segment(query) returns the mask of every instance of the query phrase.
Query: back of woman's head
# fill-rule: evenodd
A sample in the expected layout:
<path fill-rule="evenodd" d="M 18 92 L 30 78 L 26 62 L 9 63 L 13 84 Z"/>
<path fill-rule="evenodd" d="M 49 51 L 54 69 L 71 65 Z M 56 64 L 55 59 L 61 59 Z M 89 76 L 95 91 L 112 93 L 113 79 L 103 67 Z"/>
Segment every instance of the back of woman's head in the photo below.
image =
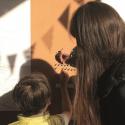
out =
<path fill-rule="evenodd" d="M 21 110 L 24 115 L 28 116 L 36 114 L 42 112 L 49 102 L 50 100 L 51 91 L 50 88 L 47 78 L 42 74 L 38 73 L 33 73 L 35 74 L 32 74 L 28 76 L 26 76 L 19 81 L 19 82 L 15 87 L 13 91 L 13 97 L 15 101 Z"/>
<path fill-rule="evenodd" d="M 89 3 L 82 6 L 77 10 L 72 19 L 71 24 L 71 34 L 76 37 L 78 47 L 82 47 L 82 49 L 86 52 L 93 54 L 97 54 L 99 57 L 106 54 L 119 54 L 123 49 L 125 46 L 125 25 L 123 21 L 120 17 L 118 13 L 110 6 L 106 4 L 99 2 L 89 2 Z"/>
<path fill-rule="evenodd" d="M 77 43 L 78 55 L 77 65 L 78 71 L 78 77 L 76 86 L 75 109 L 77 116 L 77 125 L 81 125 L 82 123 L 85 125 L 96 125 L 100 124 L 100 115 L 98 109 L 99 109 L 98 104 L 98 95 L 96 95 L 97 81 L 98 79 L 102 74 L 115 60 L 118 56 L 125 52 L 125 25 L 123 21 L 120 17 L 118 13 L 110 6 L 106 4 L 99 2 L 90 2 L 86 4 L 81 6 L 75 13 L 71 21 L 71 25 L 70 29 L 71 33 L 76 39 Z"/>

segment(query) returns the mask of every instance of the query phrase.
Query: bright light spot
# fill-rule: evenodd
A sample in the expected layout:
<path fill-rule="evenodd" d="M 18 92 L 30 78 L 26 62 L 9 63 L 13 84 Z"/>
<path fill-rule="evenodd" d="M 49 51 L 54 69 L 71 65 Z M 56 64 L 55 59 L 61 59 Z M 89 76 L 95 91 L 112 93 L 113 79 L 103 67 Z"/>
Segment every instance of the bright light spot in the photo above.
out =
<path fill-rule="evenodd" d="M 125 22 L 125 11 L 124 13 L 125 5 L 125 0 L 102 0 L 102 2 L 104 2 L 112 6 L 120 15 Z"/>
<path fill-rule="evenodd" d="M 19 75 L 20 67 L 26 60 L 24 57 L 24 53 L 23 52 L 29 48 L 30 48 L 31 43 L 31 39 L 30 20 L 30 0 L 26 0 L 26 1 L 19 5 L 9 12 L 4 15 L 5 16 L 0 17 L 0 96 L 9 91 L 13 88 L 19 79 Z M 11 73 L 9 64 L 7 56 L 14 55 L 12 54 L 16 54 L 16 59 L 14 67 L 13 73 Z"/>

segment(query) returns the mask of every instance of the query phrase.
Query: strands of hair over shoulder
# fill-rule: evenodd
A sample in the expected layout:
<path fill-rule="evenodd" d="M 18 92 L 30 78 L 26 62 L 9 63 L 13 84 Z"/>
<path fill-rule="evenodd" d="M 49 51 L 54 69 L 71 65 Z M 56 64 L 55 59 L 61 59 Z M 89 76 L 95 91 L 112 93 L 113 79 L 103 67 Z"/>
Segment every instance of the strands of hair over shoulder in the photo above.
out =
<path fill-rule="evenodd" d="M 96 92 L 97 86 L 97 81 L 104 71 L 110 67 L 119 55 L 123 53 L 125 49 L 125 25 L 123 21 L 120 17 L 119 15 L 113 8 L 106 4 L 99 2 L 90 2 L 86 4 L 81 6 L 75 13 L 71 21 L 71 25 L 70 28 L 71 34 L 75 37 L 77 42 L 78 56 L 77 65 L 78 73 L 76 85 L 75 107 L 75 113 L 73 114 L 76 114 L 77 125 L 100 125 L 101 123 L 100 119 L 99 104 L 99 98 Z"/>

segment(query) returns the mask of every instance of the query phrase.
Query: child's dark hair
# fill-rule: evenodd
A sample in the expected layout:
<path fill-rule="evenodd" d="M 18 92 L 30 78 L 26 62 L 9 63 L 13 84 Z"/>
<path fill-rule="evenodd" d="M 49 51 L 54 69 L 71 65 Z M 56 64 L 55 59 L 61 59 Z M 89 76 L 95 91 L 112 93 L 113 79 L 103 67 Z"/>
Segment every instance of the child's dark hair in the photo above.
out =
<path fill-rule="evenodd" d="M 44 75 L 39 73 L 34 73 L 36 74 L 32 74 L 29 76 L 27 76 L 21 79 L 19 82 L 15 87 L 13 91 L 13 96 L 14 100 L 17 104 L 21 110 L 23 114 L 23 115 L 28 116 L 36 114 L 43 110 L 46 106 L 50 100 L 51 90 L 50 91 L 50 86 L 47 79 Z"/>

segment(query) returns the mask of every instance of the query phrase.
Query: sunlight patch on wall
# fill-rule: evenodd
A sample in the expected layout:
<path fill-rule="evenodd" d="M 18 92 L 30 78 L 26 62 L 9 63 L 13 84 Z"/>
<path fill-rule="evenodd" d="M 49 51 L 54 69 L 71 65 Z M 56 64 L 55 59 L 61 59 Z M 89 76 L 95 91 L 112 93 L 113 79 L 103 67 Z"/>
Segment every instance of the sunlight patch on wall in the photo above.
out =
<path fill-rule="evenodd" d="M 26 0 L 26 1 L 22 3 L 1 17 L 0 18 L 0 96 L 9 91 L 13 88 L 19 79 L 19 76 L 20 66 L 27 60 L 25 56 L 25 53 L 28 49 L 30 54 L 31 39 L 30 32 L 30 0 Z"/>

